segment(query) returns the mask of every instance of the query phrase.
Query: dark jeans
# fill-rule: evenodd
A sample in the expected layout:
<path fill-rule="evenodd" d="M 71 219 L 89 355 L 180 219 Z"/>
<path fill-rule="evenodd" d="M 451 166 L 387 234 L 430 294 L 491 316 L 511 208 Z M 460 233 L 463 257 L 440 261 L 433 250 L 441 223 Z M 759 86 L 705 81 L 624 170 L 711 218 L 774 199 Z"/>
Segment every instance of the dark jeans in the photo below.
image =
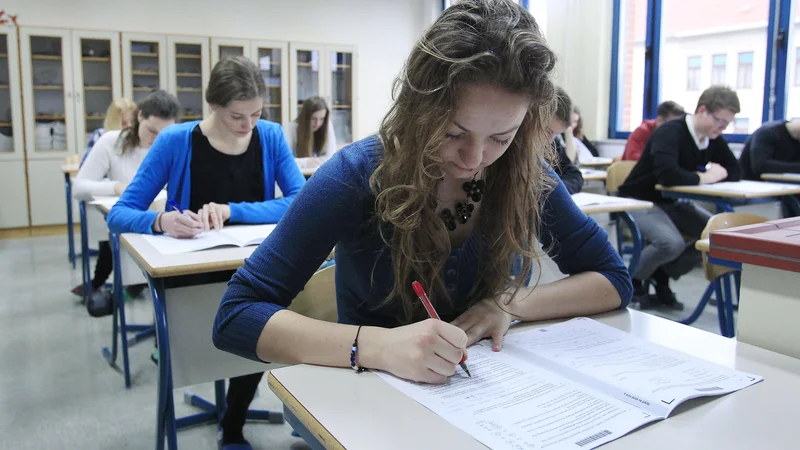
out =
<path fill-rule="evenodd" d="M 223 429 L 224 435 L 234 435 L 241 434 L 246 418 L 247 412 L 256 392 L 258 386 L 265 372 L 258 373 L 232 378 L 231 377 L 226 397 L 227 407 L 226 413 L 220 423 Z"/>
<path fill-rule="evenodd" d="M 98 258 L 96 262 L 94 276 L 91 282 L 93 291 L 101 287 L 105 284 L 113 270 L 113 260 L 112 253 L 109 241 L 99 241 L 99 249 Z"/>
<path fill-rule="evenodd" d="M 701 234 L 712 214 L 708 211 L 690 202 L 680 201 L 673 204 L 658 204 L 651 209 L 631 212 L 639 227 L 644 241 L 644 246 L 634 278 L 641 280 L 646 280 L 652 277 L 654 272 L 660 267 L 672 278 L 676 279 L 692 270 L 701 260 L 701 255 L 694 247 L 695 241 L 700 239 Z M 684 234 L 690 238 L 688 242 L 684 239 Z"/>

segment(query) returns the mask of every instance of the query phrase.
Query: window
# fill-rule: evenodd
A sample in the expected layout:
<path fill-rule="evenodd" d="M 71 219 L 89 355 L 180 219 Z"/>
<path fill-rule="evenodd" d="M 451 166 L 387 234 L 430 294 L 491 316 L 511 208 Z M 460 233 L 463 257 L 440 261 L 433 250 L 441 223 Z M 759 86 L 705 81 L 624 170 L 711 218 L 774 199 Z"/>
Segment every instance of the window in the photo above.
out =
<path fill-rule="evenodd" d="M 699 56 L 693 56 L 688 58 L 687 67 L 687 76 L 686 91 L 695 91 L 700 90 L 701 86 L 701 66 L 702 58 Z"/>
<path fill-rule="evenodd" d="M 796 50 L 795 66 L 794 85 L 796 86 L 800 86 L 800 48 L 799 46 Z"/>
<path fill-rule="evenodd" d="M 740 134 L 749 134 L 749 118 L 740 118 L 736 117 L 734 122 L 734 126 L 733 133 Z"/>
<path fill-rule="evenodd" d="M 737 89 L 748 89 L 752 88 L 753 68 L 753 52 L 741 52 L 738 56 L 738 66 L 737 85 Z"/>
<path fill-rule="evenodd" d="M 723 54 L 712 55 L 712 64 L 711 85 L 726 84 L 726 64 L 727 56 Z"/>
<path fill-rule="evenodd" d="M 796 18 L 800 19 L 800 10 L 793 8 L 800 0 L 786 1 L 762 0 L 715 0 L 612 0 L 614 8 L 612 41 L 611 98 L 609 112 L 609 138 L 627 138 L 631 126 L 624 119 L 628 108 L 633 114 L 640 103 L 644 119 L 654 119 L 659 104 L 668 100 L 676 102 L 688 111 L 693 111 L 702 92 L 713 84 L 723 84 L 735 89 L 741 106 L 741 115 L 755 126 L 765 121 L 782 119 L 790 109 L 793 115 L 800 115 L 800 33 L 793 33 L 788 56 L 785 47 L 769 45 L 768 33 L 777 30 L 794 29 Z M 728 138 L 730 142 L 743 142 L 742 136 L 734 135 Z M 640 77 L 641 84 L 628 81 Z M 733 122 L 725 133 L 733 133 Z"/>

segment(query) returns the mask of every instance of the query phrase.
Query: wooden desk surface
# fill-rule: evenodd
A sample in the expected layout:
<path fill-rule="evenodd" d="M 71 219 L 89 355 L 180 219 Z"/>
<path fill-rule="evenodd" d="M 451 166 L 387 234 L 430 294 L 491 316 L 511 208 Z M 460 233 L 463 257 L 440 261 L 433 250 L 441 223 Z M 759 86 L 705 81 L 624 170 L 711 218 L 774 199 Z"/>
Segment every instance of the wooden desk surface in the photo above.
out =
<path fill-rule="evenodd" d="M 665 187 L 661 185 L 656 185 L 656 189 L 663 191 L 701 195 L 724 198 L 752 199 L 756 198 L 777 197 L 788 195 L 800 194 L 800 185 L 757 181 L 741 181 L 739 182 L 726 182 L 711 184 L 692 186 L 683 186 Z"/>
<path fill-rule="evenodd" d="M 301 168 L 301 173 L 307 178 L 314 174 L 317 171 L 318 167 L 314 167 L 312 168 Z"/>
<path fill-rule="evenodd" d="M 599 157 L 595 157 L 589 160 L 585 161 L 579 161 L 579 165 L 583 167 L 590 167 L 607 166 L 613 163 L 613 158 Z"/>
<path fill-rule="evenodd" d="M 587 215 L 601 213 L 607 213 L 629 211 L 650 209 L 654 206 L 652 202 L 638 200 L 620 197 L 615 197 L 598 194 L 588 193 L 579 193 L 572 196 L 582 211 Z M 597 203 L 583 204 L 577 198 L 597 199 Z"/>
<path fill-rule="evenodd" d="M 800 360 L 783 355 L 634 310 L 626 310 L 593 317 L 598 321 L 659 344 L 729 367 L 763 376 L 763 382 L 726 396 L 691 400 L 682 405 L 667 419 L 653 423 L 602 447 L 606 449 L 723 449 L 730 450 L 791 448 L 788 443 L 800 441 L 800 427 L 796 422 L 796 408 L 800 401 Z M 268 378 L 269 386 L 283 402 L 327 448 L 402 450 L 416 448 L 487 449 L 483 445 L 371 373 L 356 374 L 352 370 L 303 365 L 297 365 L 271 371 Z M 549 323 L 524 324 L 510 332 L 543 326 Z"/>
<path fill-rule="evenodd" d="M 607 178 L 607 172 L 603 170 L 588 169 L 582 168 L 580 170 L 583 177 L 584 181 L 605 181 Z"/>
<path fill-rule="evenodd" d="M 238 247 L 229 247 L 217 248 L 182 254 L 172 255 L 164 255 L 147 241 L 141 234 L 131 233 L 125 233 L 120 236 L 121 244 L 125 246 L 134 258 L 139 266 L 151 276 L 157 278 L 213 272 L 238 269 L 243 264 L 245 259 L 251 255 L 258 246 Z"/>
<path fill-rule="evenodd" d="M 65 164 L 61 166 L 61 168 L 63 173 L 73 176 L 77 175 L 77 174 L 79 170 L 79 164 Z"/>
<path fill-rule="evenodd" d="M 701 252 L 709 252 L 710 248 L 710 239 L 703 239 L 696 241 L 695 246 L 696 249 Z"/>
<path fill-rule="evenodd" d="M 800 183 L 800 174 L 794 173 L 783 173 L 781 174 L 762 174 L 761 178 L 765 180 L 781 181 L 797 183 Z"/>

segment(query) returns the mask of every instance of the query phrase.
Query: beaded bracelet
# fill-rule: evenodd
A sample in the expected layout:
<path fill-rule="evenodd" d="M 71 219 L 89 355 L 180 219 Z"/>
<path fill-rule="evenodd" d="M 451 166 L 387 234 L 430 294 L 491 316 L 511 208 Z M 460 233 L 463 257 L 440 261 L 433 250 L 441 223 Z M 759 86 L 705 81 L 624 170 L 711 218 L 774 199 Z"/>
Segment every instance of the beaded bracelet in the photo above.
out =
<path fill-rule="evenodd" d="M 357 332 L 355 339 L 352 346 L 350 356 L 351 368 L 359 374 L 367 369 L 360 367 L 356 364 L 356 356 L 358 348 L 358 337 L 360 333 L 362 326 L 359 326 Z"/>

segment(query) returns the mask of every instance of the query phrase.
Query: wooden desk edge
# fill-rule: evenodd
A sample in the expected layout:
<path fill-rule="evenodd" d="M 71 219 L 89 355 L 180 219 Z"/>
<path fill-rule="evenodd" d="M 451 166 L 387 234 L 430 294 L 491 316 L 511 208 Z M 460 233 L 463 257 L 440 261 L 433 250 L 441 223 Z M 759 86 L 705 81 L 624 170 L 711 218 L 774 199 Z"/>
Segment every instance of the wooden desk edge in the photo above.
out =
<path fill-rule="evenodd" d="M 152 268 L 133 246 L 129 243 L 124 234 L 120 234 L 119 237 L 121 245 L 128 249 L 129 253 L 134 257 L 137 263 L 140 267 L 144 268 L 147 273 L 151 276 L 155 277 L 154 273 L 156 269 Z"/>
<path fill-rule="evenodd" d="M 282 384 L 272 373 L 268 373 L 268 386 L 279 399 L 285 407 L 291 410 L 291 411 L 326 449 L 333 450 L 343 450 L 346 448 L 337 440 L 333 436 Z"/>
<path fill-rule="evenodd" d="M 711 192 L 698 192 L 693 190 L 698 186 L 677 186 L 667 188 L 659 184 L 660 185 L 656 185 L 656 189 L 663 192 L 668 192 L 683 193 L 693 195 L 698 195 L 710 197 L 726 198 L 749 199 L 779 197 L 790 195 L 795 195 L 800 194 L 800 189 L 795 190 L 779 191 L 768 193 L 752 193 L 730 192 L 723 191 Z"/>
<path fill-rule="evenodd" d="M 643 202 L 642 203 L 630 204 L 621 203 L 617 204 L 593 205 L 589 205 L 584 207 L 580 207 L 581 211 L 588 215 L 593 214 L 605 213 L 624 212 L 650 209 L 655 206 L 652 202 Z"/>
<path fill-rule="evenodd" d="M 229 270 L 236 270 L 244 264 L 244 258 L 193 264 L 174 267 L 162 268 L 155 268 L 148 264 L 144 258 L 127 240 L 123 234 L 120 239 L 122 244 L 127 248 L 136 261 L 139 266 L 145 270 L 150 277 L 155 278 L 165 278 L 174 276 L 193 275 L 202 273 L 217 272 Z"/>

